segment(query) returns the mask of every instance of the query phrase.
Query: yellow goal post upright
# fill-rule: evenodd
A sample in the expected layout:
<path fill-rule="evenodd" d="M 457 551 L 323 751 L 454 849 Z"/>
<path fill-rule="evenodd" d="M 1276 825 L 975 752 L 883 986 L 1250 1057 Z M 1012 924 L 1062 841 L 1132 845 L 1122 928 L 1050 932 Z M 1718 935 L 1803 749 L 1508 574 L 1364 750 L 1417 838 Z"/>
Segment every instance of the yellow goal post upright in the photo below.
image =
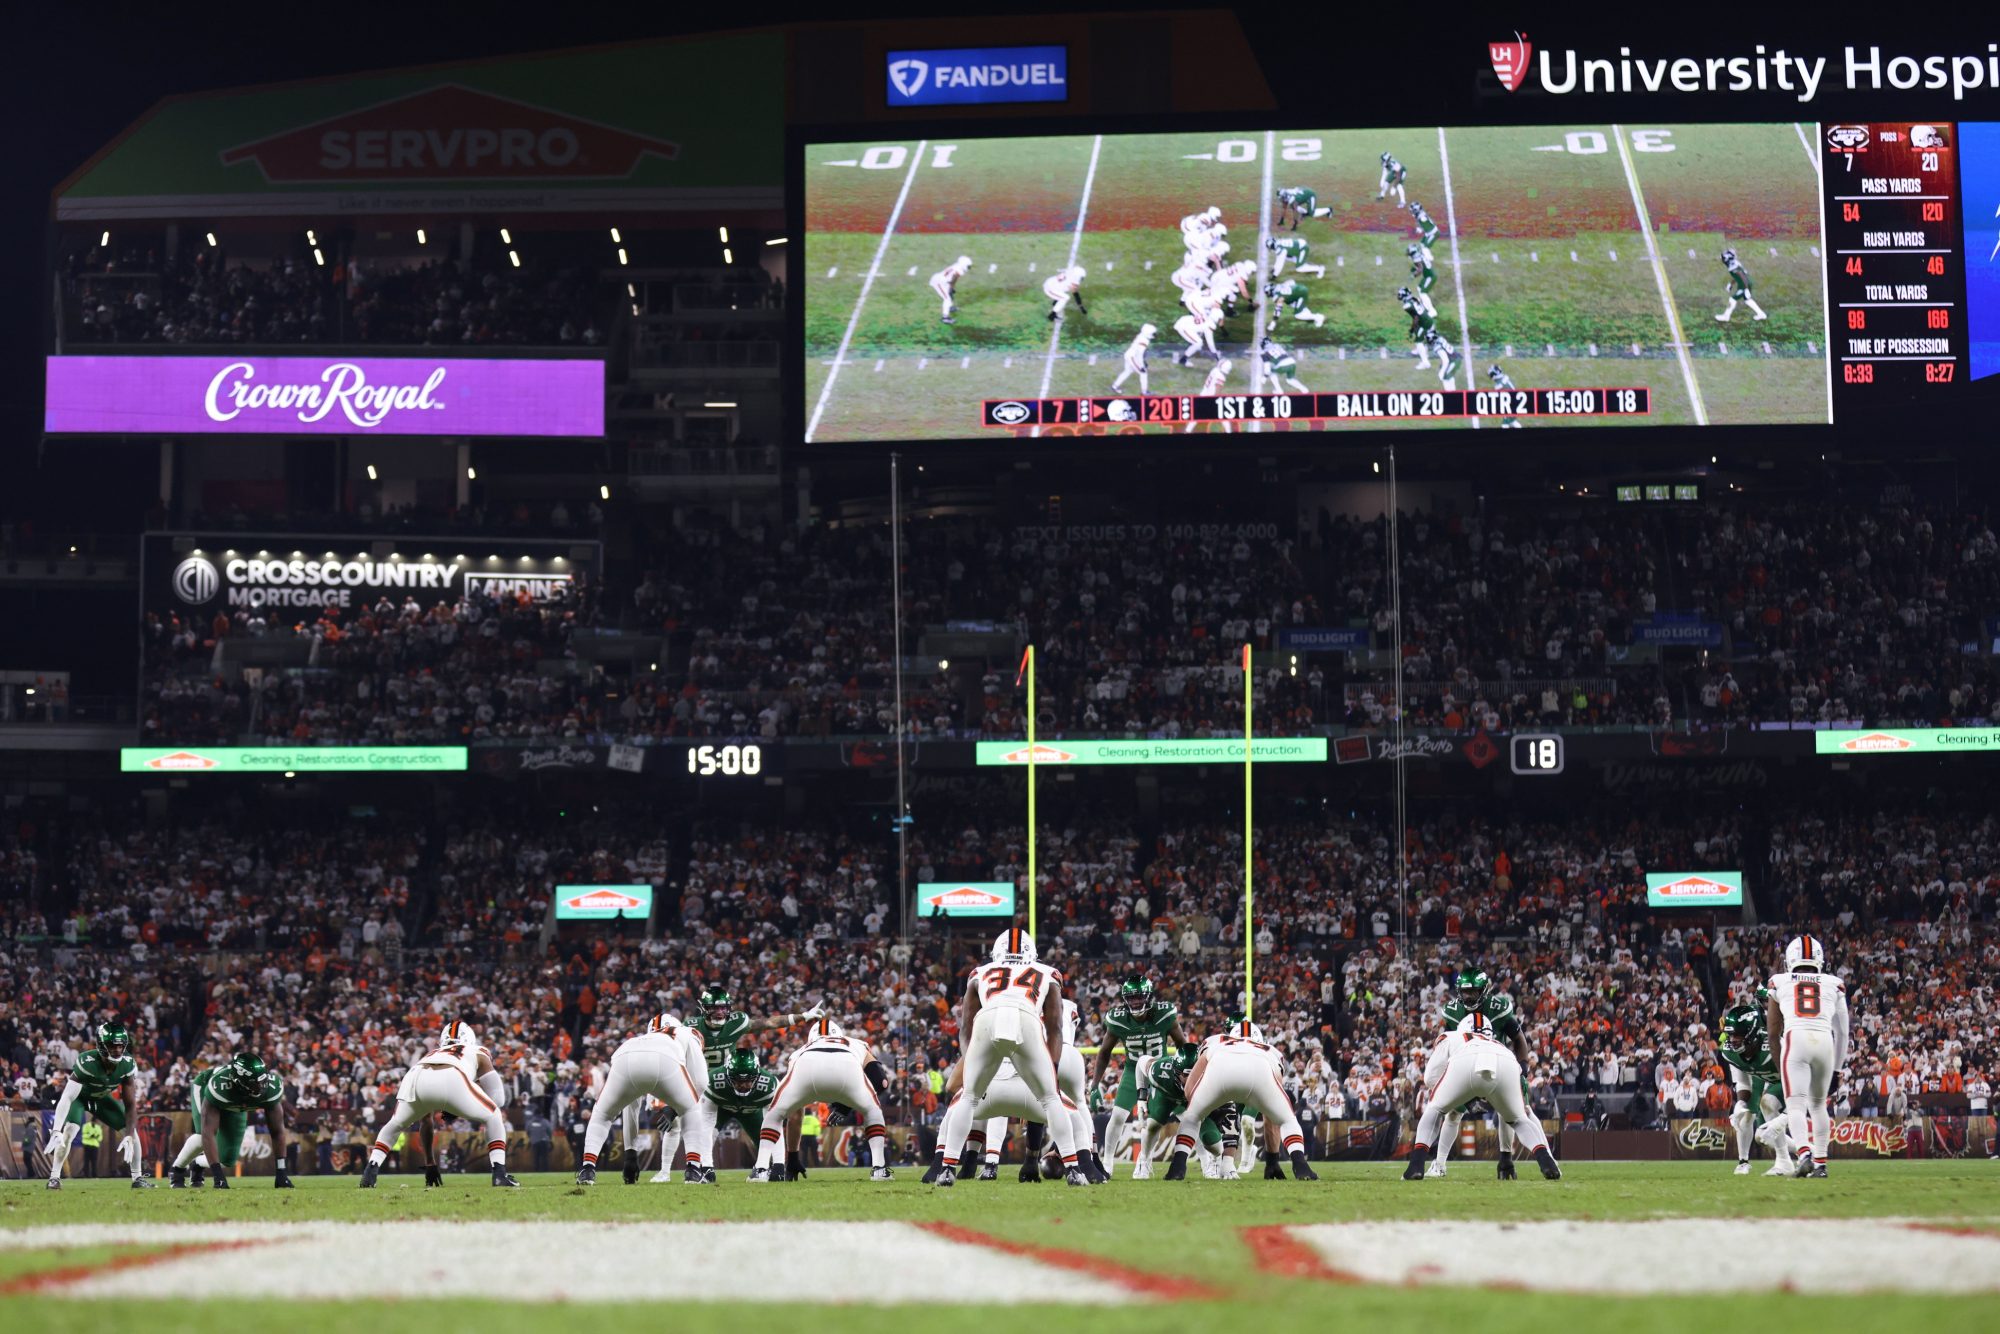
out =
<path fill-rule="evenodd" d="M 1254 918 L 1253 790 L 1252 771 L 1254 688 L 1252 671 L 1253 649 L 1247 642 L 1243 647 L 1242 658 L 1244 689 L 1244 838 L 1243 842 L 1245 911 L 1244 916 L 1244 1015 L 1247 1020 L 1254 1017 Z"/>

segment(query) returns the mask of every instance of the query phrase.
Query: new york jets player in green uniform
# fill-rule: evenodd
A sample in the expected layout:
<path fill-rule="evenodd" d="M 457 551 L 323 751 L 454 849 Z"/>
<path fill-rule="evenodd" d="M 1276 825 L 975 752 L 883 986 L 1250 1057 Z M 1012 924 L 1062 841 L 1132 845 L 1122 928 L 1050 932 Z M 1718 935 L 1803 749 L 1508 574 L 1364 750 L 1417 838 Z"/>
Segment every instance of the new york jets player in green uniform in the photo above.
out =
<path fill-rule="evenodd" d="M 1195 1066 L 1195 1056 L 1171 1050 L 1159 1056 L 1144 1059 L 1145 1125 L 1141 1140 L 1139 1162 L 1149 1162 L 1152 1147 L 1170 1123 L 1177 1123 L 1188 1101 L 1184 1082 Z M 1234 1156 L 1218 1153 L 1224 1136 L 1215 1114 L 1203 1118 L 1199 1132 L 1205 1174 L 1233 1179 L 1237 1176 Z"/>
<path fill-rule="evenodd" d="M 755 1053 L 746 1049 L 740 1049 L 730 1054 L 724 1067 L 710 1072 L 706 1094 L 715 1108 L 716 1130 L 733 1121 L 754 1147 L 761 1132 L 763 1115 L 775 1097 L 779 1080 L 776 1076 L 762 1070 Z"/>
<path fill-rule="evenodd" d="M 1459 355 L 1454 345 L 1434 327 L 1424 329 L 1421 339 L 1419 368 L 1428 368 L 1428 354 L 1434 354 L 1439 358 L 1437 375 L 1440 382 L 1448 388 L 1453 386 L 1460 362 Z"/>
<path fill-rule="evenodd" d="M 1267 237 L 1265 241 L 1266 249 L 1274 253 L 1274 258 L 1271 273 L 1274 278 L 1281 276 L 1288 260 L 1300 274 L 1311 273 L 1323 276 L 1326 270 L 1324 265 L 1310 263 L 1310 244 L 1304 237 Z"/>
<path fill-rule="evenodd" d="M 1390 153 L 1384 151 L 1380 156 L 1381 172 L 1378 188 L 1378 202 L 1384 200 L 1388 192 L 1392 190 L 1397 194 L 1399 204 L 1404 202 L 1404 192 L 1407 170 L 1404 165 Z"/>
<path fill-rule="evenodd" d="M 1424 258 L 1429 259 L 1429 251 L 1435 245 L 1439 235 L 1439 226 L 1431 217 L 1421 202 L 1413 201 L 1406 205 L 1418 234 L 1418 243 L 1426 253 Z"/>
<path fill-rule="evenodd" d="M 1508 374 L 1497 363 L 1489 366 L 1487 374 L 1495 389 L 1505 391 L 1515 391 L 1517 387 Z M 1522 428 L 1522 423 L 1518 416 L 1509 415 L 1502 418 L 1501 425 L 1502 429 L 1515 428 Z"/>
<path fill-rule="evenodd" d="M 1396 295 L 1400 304 L 1411 321 L 1408 336 L 1420 345 L 1414 352 L 1427 363 L 1427 356 L 1421 345 L 1422 336 L 1428 330 L 1434 329 L 1436 324 L 1436 310 L 1429 297 L 1406 286 L 1398 288 Z"/>
<path fill-rule="evenodd" d="M 1289 384 L 1296 392 L 1304 393 L 1312 392 L 1297 379 L 1297 361 L 1294 354 L 1267 335 L 1259 342 L 1259 355 L 1265 369 L 1273 378 Z"/>
<path fill-rule="evenodd" d="M 1461 1021 L 1476 1012 L 1488 1019 L 1496 1038 L 1508 1045 L 1522 1066 L 1522 1088 L 1524 1101 L 1527 1093 L 1525 1072 L 1529 1058 L 1525 1034 L 1512 997 L 1495 991 L 1488 975 L 1481 969 L 1465 968 L 1456 975 L 1453 992 L 1439 1012 L 1442 1033 L 1453 1033 Z M 1467 1105 L 1444 1116 L 1438 1135 L 1437 1156 L 1425 1173 L 1430 1176 L 1443 1176 L 1450 1146 L 1456 1141 Z M 1516 1179 L 1512 1130 L 1503 1122 L 1498 1122 L 1499 1158 L 1497 1174 L 1503 1181 Z"/>
<path fill-rule="evenodd" d="M 1724 1012 L 1717 1052 L 1729 1069 L 1736 1102 L 1730 1118 L 1738 1151 L 1736 1175 L 1749 1175 L 1753 1137 L 1773 1149 L 1776 1161 L 1766 1175 L 1789 1176 L 1795 1172 L 1784 1109 L 1782 1080 L 1769 1045 L 1764 1003 L 1768 996 L 1761 987 L 1755 1001 L 1734 1005 Z"/>
<path fill-rule="evenodd" d="M 1753 297 L 1751 279 L 1734 249 L 1724 249 L 1721 253 L 1721 259 L 1728 276 L 1728 304 L 1725 311 L 1714 316 L 1718 322 L 1729 322 L 1739 302 L 1748 306 L 1753 313 L 1755 321 L 1767 320 L 1767 314 Z"/>
<path fill-rule="evenodd" d="M 237 1053 L 228 1063 L 197 1073 L 192 1082 L 190 1100 L 193 1129 L 173 1163 L 170 1184 L 177 1189 L 187 1184 L 187 1167 L 193 1163 L 192 1185 L 200 1187 L 204 1170 L 212 1170 L 214 1189 L 230 1188 L 226 1169 L 237 1164 L 251 1111 L 262 1109 L 266 1114 L 275 1162 L 275 1188 L 292 1188 L 285 1157 L 288 1140 L 283 1099 L 285 1082 L 256 1054 Z"/>
<path fill-rule="evenodd" d="M 1315 191 L 1306 187 L 1284 187 L 1274 191 L 1282 214 L 1288 213 L 1292 215 L 1291 230 L 1296 231 L 1300 220 L 1304 218 L 1330 217 L 1331 208 L 1318 205 Z"/>
<path fill-rule="evenodd" d="M 736 1007 L 732 997 L 724 987 L 709 987 L 700 993 L 692 1026 L 702 1037 L 710 1084 L 722 1073 L 743 1039 L 751 1034 L 785 1028 L 820 1017 L 824 1012 L 824 1004 L 817 1004 L 807 1011 L 786 1013 L 755 1019 Z M 660 1169 L 653 1179 L 656 1183 L 671 1181 L 671 1165 L 681 1140 L 681 1128 L 677 1121 L 662 1130 Z M 789 1156 L 788 1166 L 797 1168 L 796 1153 Z"/>
<path fill-rule="evenodd" d="M 1307 305 L 1310 295 L 1310 289 L 1294 280 L 1265 283 L 1263 293 L 1272 300 L 1274 317 L 1280 308 L 1288 308 L 1295 319 L 1312 321 L 1317 327 L 1324 327 L 1325 316 L 1311 311 Z"/>
<path fill-rule="evenodd" d="M 130 1055 L 131 1037 L 125 1026 L 115 1020 L 98 1025 L 95 1047 L 76 1056 L 52 1117 L 53 1131 L 45 1149 L 50 1165 L 47 1189 L 60 1189 L 62 1170 L 70 1147 L 81 1134 L 88 1117 L 93 1117 L 115 1132 L 124 1132 L 117 1147 L 129 1166 L 133 1189 L 151 1188 L 154 1183 L 142 1176 L 143 1160 L 137 1135 L 136 1062 Z"/>
<path fill-rule="evenodd" d="M 1416 285 L 1416 290 L 1428 294 L 1436 284 L 1435 268 L 1430 252 L 1420 245 L 1413 243 L 1406 247 L 1406 255 L 1411 259 L 1410 274 Z"/>
<path fill-rule="evenodd" d="M 1124 1046 L 1124 1061 L 1103 1144 L 1109 1158 L 1105 1163 L 1107 1174 L 1115 1162 L 1124 1129 L 1138 1100 L 1137 1065 L 1140 1057 L 1165 1055 L 1170 1046 L 1183 1050 L 1191 1049 L 1179 1022 L 1177 1006 L 1157 998 L 1152 979 L 1135 973 L 1122 984 L 1118 999 L 1105 1016 L 1105 1035 L 1100 1041 L 1088 1084 L 1093 1087 L 1100 1083 L 1115 1044 Z M 1136 1177 L 1150 1175 L 1149 1165 L 1134 1168 Z"/>

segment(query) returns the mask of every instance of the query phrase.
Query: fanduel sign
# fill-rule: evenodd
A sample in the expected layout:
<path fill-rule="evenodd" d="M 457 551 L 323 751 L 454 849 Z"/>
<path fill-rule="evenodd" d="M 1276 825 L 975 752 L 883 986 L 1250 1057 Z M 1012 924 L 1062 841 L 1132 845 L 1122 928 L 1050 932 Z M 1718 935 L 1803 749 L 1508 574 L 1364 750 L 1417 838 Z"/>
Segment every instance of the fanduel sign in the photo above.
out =
<path fill-rule="evenodd" d="M 45 430 L 51 433 L 124 434 L 295 434 L 592 437 L 603 435 L 604 365 L 596 360 L 148 356 L 93 357 L 51 357 L 47 360 Z"/>
<path fill-rule="evenodd" d="M 1060 46 L 891 51 L 887 56 L 887 106 L 896 107 L 983 103 L 1056 102 L 1067 101 L 1067 47 Z"/>
<path fill-rule="evenodd" d="M 1846 92 L 1923 89 L 1937 91 L 1948 89 L 1956 102 L 1970 93 L 2000 89 L 2000 43 L 1988 43 L 1984 53 L 1902 53 L 1875 46 L 1846 46 L 1837 64 L 1828 54 L 1802 53 L 1758 43 L 1751 51 L 1728 55 L 1680 56 L 1619 46 L 1615 52 L 1581 52 L 1573 48 L 1538 48 L 1520 33 L 1487 42 L 1490 65 L 1507 91 L 1518 89 L 1532 65 L 1543 92 L 1559 95 L 1575 93 L 1701 93 L 1790 92 L 1799 103 L 1812 102 L 1837 70 Z"/>

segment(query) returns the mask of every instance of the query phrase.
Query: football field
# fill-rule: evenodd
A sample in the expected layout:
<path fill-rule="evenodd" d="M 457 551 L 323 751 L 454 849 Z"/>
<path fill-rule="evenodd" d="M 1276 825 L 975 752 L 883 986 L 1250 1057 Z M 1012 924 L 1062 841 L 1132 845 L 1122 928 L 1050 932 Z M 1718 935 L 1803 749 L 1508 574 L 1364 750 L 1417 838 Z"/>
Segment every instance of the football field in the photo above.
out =
<path fill-rule="evenodd" d="M 987 1318 L 1053 1331 L 1268 1331 L 1306 1328 L 1684 1331 L 1718 1324 L 1763 1329 L 1972 1331 L 2000 1328 L 2000 1196 L 1991 1161 L 1841 1161 L 1823 1182 L 1733 1176 L 1727 1163 L 1571 1164 L 1563 1181 L 1495 1181 L 1491 1162 L 1453 1162 L 1447 1179 L 1404 1183 L 1397 1163 L 1321 1165 L 1321 1182 L 1119 1180 L 1088 1191 L 1002 1179 L 934 1191 L 911 1168 L 880 1184 L 855 1171 L 815 1171 L 808 1181 L 753 1187 L 732 1171 L 715 1187 L 620 1185 L 614 1172 L 590 1191 L 550 1173 L 504 1193 L 469 1175 L 427 1192 L 414 1176 L 388 1176 L 374 1193 L 356 1190 L 354 1178 L 301 1177 L 294 1192 L 245 1178 L 232 1191 L 130 1191 L 122 1181 L 71 1181 L 57 1194 L 32 1181 L 0 1184 L 0 1305 L 9 1329 L 517 1329 L 697 1321 L 714 1328 L 852 1330 L 966 1328 Z"/>
<path fill-rule="evenodd" d="M 1297 379 L 1312 391 L 1484 389 L 1496 363 L 1522 388 L 1649 388 L 1650 417 L 1529 419 L 1528 427 L 1618 420 L 1674 425 L 1826 422 L 1829 416 L 1818 170 L 1813 126 L 1785 123 L 1118 135 L 814 145 L 806 149 L 805 299 L 807 441 L 980 438 L 983 400 L 1106 394 L 1140 325 L 1157 325 L 1148 389 L 1154 394 L 1199 392 L 1211 361 L 1175 366 L 1183 217 L 1215 206 L 1227 228 L 1228 260 L 1257 262 L 1257 302 L 1226 320 L 1216 342 L 1233 364 L 1227 392 L 1275 391 L 1253 350 L 1266 334 L 1298 355 Z M 1439 331 L 1465 355 L 1449 383 L 1418 365 L 1397 288 L 1417 284 L 1406 249 L 1419 239 L 1411 212 L 1378 188 L 1382 152 L 1406 167 L 1405 195 L 1435 219 L 1433 302 Z M 1274 274 L 1270 237 L 1304 237 L 1325 274 L 1298 275 L 1324 325 L 1302 321 L 1260 293 Z M 1740 306 L 1728 324 L 1724 248 L 1737 252 L 1768 320 Z M 1080 301 L 1053 325 L 1041 284 L 1072 264 L 1085 270 Z M 972 265 L 956 286 L 957 320 L 948 324 L 928 279 L 963 255 Z M 1274 204 L 1275 190 L 1311 188 L 1326 215 L 1291 223 Z"/>

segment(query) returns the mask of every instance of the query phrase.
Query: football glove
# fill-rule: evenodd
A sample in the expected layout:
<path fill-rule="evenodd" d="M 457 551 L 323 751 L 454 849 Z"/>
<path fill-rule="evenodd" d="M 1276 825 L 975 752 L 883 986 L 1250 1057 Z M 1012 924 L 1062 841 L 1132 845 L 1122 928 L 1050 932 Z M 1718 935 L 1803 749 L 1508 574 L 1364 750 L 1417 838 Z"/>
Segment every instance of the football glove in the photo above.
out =
<path fill-rule="evenodd" d="M 816 1003 L 808 1009 L 800 1013 L 799 1017 L 800 1021 L 805 1022 L 820 1018 L 826 1013 L 825 1004 L 823 1000 Z"/>
<path fill-rule="evenodd" d="M 425 1187 L 442 1187 L 444 1183 L 441 1169 L 435 1164 L 426 1165 L 425 1174 Z"/>
<path fill-rule="evenodd" d="M 641 1168 L 639 1155 L 636 1150 L 628 1149 L 623 1153 L 622 1172 L 624 1183 L 628 1185 L 636 1184 L 640 1176 Z"/>
<path fill-rule="evenodd" d="M 274 1188 L 281 1189 L 291 1189 L 295 1188 L 286 1166 L 282 1162 L 275 1167 Z"/>

